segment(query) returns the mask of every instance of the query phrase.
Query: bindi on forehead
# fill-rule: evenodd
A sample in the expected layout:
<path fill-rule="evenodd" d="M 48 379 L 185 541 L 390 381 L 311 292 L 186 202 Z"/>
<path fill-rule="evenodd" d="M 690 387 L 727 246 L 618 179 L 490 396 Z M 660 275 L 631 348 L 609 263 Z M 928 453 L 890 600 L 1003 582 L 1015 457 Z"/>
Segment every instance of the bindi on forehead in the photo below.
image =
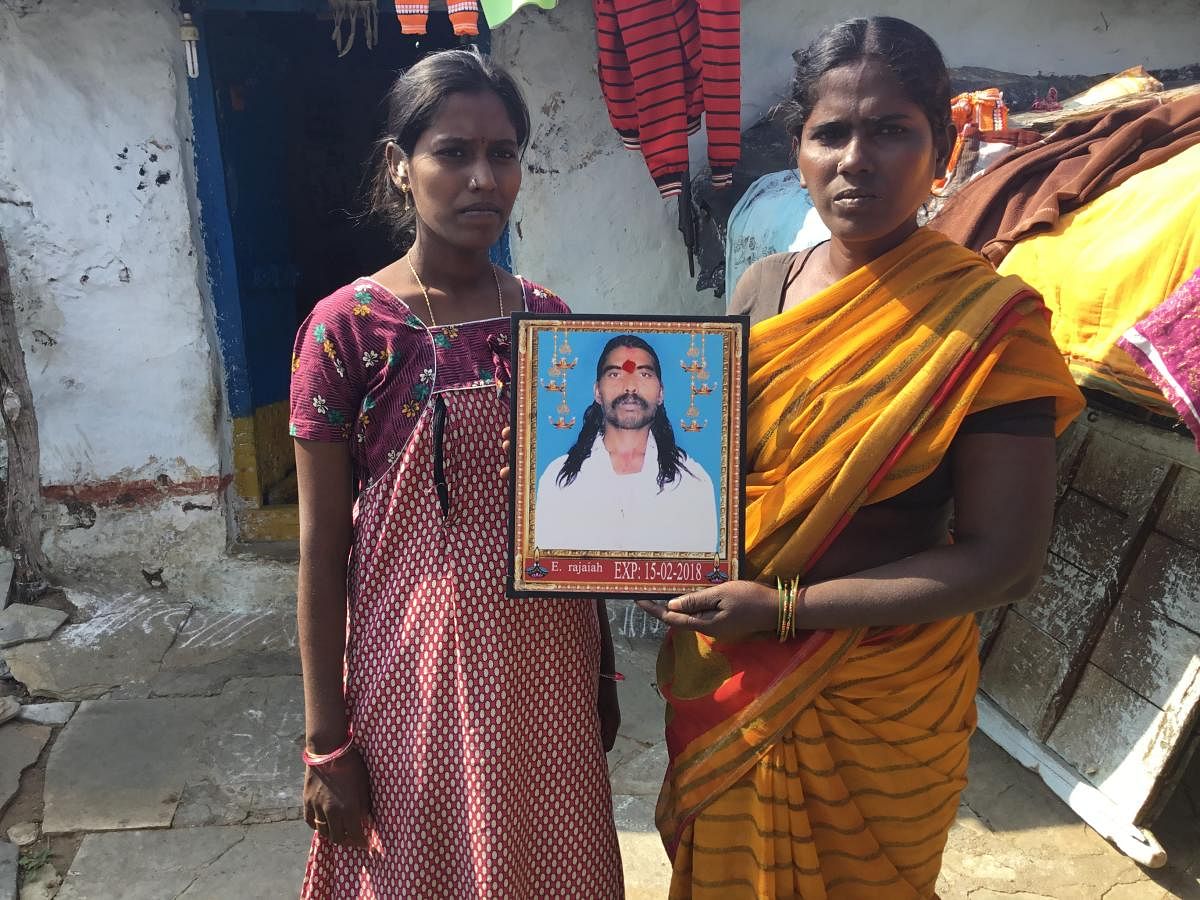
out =
<path fill-rule="evenodd" d="M 637 368 L 637 364 L 632 358 L 628 358 L 621 364 L 621 368 L 627 373 L 633 373 Z"/>

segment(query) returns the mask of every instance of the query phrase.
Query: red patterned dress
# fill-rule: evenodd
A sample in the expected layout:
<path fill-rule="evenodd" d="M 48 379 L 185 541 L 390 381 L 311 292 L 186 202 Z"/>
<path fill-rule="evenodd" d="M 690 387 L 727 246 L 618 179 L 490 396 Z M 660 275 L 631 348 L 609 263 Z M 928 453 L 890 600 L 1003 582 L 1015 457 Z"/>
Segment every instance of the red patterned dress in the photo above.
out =
<path fill-rule="evenodd" d="M 347 579 L 349 635 L 346 658 L 346 702 L 354 737 L 370 774 L 373 822 L 367 850 L 339 847 L 315 834 L 302 889 L 304 898 L 438 898 L 581 898 L 604 900 L 623 896 L 620 859 L 597 711 L 599 632 L 594 603 L 575 600 L 511 600 L 503 593 L 509 499 L 497 473 L 504 463 L 500 434 L 509 413 L 496 381 L 508 382 L 508 320 L 500 319 L 428 328 L 394 294 L 364 278 L 319 302 L 298 333 L 292 365 L 291 433 L 307 440 L 349 441 L 360 491 L 354 509 L 354 538 Z M 526 310 L 565 313 L 561 299 L 523 280 Z"/>

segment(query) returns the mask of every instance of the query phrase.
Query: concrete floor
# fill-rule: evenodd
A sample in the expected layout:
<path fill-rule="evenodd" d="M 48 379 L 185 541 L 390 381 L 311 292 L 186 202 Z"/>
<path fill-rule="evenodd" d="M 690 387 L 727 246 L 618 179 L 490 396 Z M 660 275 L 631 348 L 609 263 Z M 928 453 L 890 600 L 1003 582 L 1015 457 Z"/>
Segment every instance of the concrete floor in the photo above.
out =
<path fill-rule="evenodd" d="M 73 594 L 73 620 L 47 640 L 29 642 L 2 652 L 35 699 L 77 702 L 30 715 L 44 719 L 0 725 L 0 833 L 22 823 L 38 822 L 49 835 L 23 852 L 29 858 L 45 847 L 48 864 L 26 873 L 20 900 L 143 900 L 295 897 L 310 834 L 299 818 L 300 764 L 296 754 L 304 724 L 291 609 L 234 611 L 161 596 Z M 1142 870 L 1103 841 L 1040 783 L 981 734 L 974 739 L 968 788 L 950 838 L 938 887 L 942 898 L 1104 900 L 1200 898 L 1200 777 L 1182 786 L 1155 830 L 1172 856 L 1166 869 Z M 653 807 L 665 763 L 661 702 L 653 688 L 656 639 L 647 623 L 623 605 L 614 608 L 623 717 L 621 733 L 609 760 L 629 898 L 663 898 L 669 881 L 669 868 L 653 823 Z M 0 852 L 0 900 L 7 900 L 5 879 L 12 877 Z"/>

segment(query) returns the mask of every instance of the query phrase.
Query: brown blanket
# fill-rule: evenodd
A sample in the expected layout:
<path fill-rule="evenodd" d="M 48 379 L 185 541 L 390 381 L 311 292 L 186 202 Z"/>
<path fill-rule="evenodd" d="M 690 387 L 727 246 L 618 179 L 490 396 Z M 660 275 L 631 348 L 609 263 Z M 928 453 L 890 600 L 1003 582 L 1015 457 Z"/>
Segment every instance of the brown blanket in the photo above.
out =
<path fill-rule="evenodd" d="M 1097 117 L 1071 120 L 1044 141 L 1015 151 L 950 199 L 929 225 L 952 239 L 983 254 L 997 265 L 1019 239 L 1034 233 L 1053 229 L 1061 216 L 1081 206 L 1135 174 L 1156 165 L 1200 141 L 1200 93 L 1165 103 L 1153 98 Z"/>

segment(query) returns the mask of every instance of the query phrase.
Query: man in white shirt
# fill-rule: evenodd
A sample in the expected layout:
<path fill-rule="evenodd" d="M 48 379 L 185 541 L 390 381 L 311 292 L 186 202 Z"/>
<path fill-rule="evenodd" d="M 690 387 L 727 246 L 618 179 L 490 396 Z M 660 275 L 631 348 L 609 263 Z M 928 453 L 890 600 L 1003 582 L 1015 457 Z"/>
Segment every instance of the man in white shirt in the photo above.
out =
<path fill-rule="evenodd" d="M 535 542 L 541 551 L 576 550 L 668 552 L 706 556 L 717 552 L 717 510 L 713 483 L 706 470 L 679 448 L 665 410 L 659 358 L 651 346 L 637 335 L 622 335 L 608 341 L 598 363 L 593 403 L 584 414 L 580 437 L 567 454 L 552 461 L 538 482 L 535 505 Z"/>

